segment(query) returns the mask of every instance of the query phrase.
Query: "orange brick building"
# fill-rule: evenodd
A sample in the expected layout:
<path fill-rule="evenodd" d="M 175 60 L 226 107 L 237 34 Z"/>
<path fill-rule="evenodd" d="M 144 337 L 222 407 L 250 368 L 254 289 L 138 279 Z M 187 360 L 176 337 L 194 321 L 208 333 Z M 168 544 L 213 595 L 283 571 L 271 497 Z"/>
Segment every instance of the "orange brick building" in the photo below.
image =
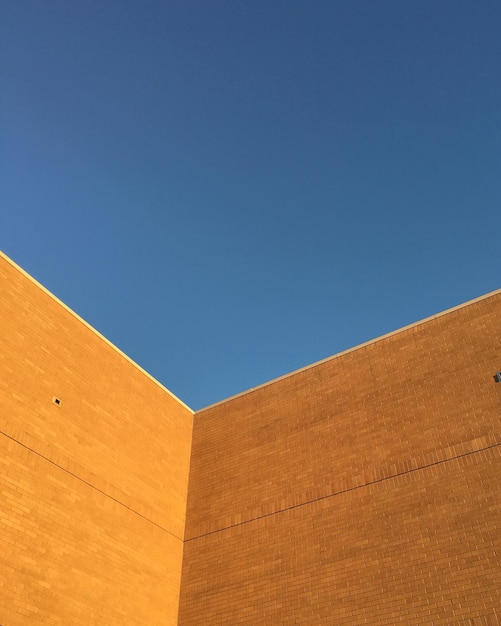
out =
<path fill-rule="evenodd" d="M 280 625 L 501 624 L 501 385 L 494 378 L 501 365 L 501 290 L 480 298 L 194 413 L 2 254 L 0 258 L 0 445 L 0 624 L 103 625 Z"/>

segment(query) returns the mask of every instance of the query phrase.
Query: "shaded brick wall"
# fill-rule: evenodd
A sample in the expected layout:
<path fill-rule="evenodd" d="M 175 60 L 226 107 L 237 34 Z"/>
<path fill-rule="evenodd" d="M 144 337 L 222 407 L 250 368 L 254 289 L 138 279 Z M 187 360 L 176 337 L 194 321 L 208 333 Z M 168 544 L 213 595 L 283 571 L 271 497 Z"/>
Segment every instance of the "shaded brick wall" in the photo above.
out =
<path fill-rule="evenodd" d="M 181 599 L 180 625 L 264 624 L 414 624 L 496 624 L 493 613 L 501 607 L 500 539 L 501 459 L 499 446 L 485 453 L 468 455 L 450 463 L 447 471 L 435 465 L 291 509 L 186 542 Z M 490 621 L 479 620 L 482 615 Z"/>
<path fill-rule="evenodd" d="M 195 416 L 179 624 L 292 624 L 497 623 L 495 612 L 501 605 L 501 527 L 500 504 L 501 384 L 494 383 L 493 374 L 501 368 L 501 293 L 496 294 L 396 333 L 235 398 L 198 412 Z"/>
<path fill-rule="evenodd" d="M 4 257 L 0 257 L 0 476 L 0 525 L 1 529 L 0 570 L 0 625 L 11 626 L 22 624 L 176 624 L 177 616 L 193 413 L 24 274 Z M 59 407 L 51 401 L 55 395 L 62 401 Z"/>

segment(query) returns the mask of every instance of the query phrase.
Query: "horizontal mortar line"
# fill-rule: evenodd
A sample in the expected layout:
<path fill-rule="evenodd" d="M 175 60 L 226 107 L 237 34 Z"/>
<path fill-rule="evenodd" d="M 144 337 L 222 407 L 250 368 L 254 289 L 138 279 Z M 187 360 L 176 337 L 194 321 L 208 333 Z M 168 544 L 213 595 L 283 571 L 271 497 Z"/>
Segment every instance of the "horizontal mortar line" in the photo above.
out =
<path fill-rule="evenodd" d="M 183 540 L 186 542 L 191 541 L 215 534 L 256 521 L 311 504 L 317 502 L 331 498 L 376 484 L 431 467 L 442 464 L 480 452 L 501 446 L 501 444 L 493 444 L 480 449 L 457 455 L 453 457 L 426 464 L 416 468 L 394 474 L 390 476 L 372 481 L 353 487 L 341 490 L 325 496 L 322 496 L 269 513 L 227 526 L 193 537 Z"/>
<path fill-rule="evenodd" d="M 84 479 L 58 464 L 42 454 L 18 440 L 5 432 L 0 430 L 0 434 L 11 440 L 59 469 L 108 498 L 150 523 L 179 540 L 182 541 L 184 540 L 156 522 L 148 518 L 124 503 Z"/>

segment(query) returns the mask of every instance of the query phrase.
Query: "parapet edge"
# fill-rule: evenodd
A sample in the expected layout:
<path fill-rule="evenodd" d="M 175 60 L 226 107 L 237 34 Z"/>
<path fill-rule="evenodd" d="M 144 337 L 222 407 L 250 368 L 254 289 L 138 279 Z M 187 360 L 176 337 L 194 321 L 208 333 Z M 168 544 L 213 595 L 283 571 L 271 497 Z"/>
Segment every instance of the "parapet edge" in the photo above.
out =
<path fill-rule="evenodd" d="M 188 406 L 173 393 L 115 345 L 68 306 L 40 283 L 21 267 L 0 250 L 0 257 L 12 266 L 35 285 L 78 320 L 131 364 L 170 396 L 193 415 L 196 412 Z"/>
<path fill-rule="evenodd" d="M 341 357 L 345 355 L 373 344 L 441 317 L 453 312 L 494 296 L 501 294 L 501 288 L 491 292 L 427 317 L 423 319 L 372 339 L 310 364 L 238 393 L 199 409 L 194 412 L 197 415 L 203 412 L 263 388 L 300 373 Z"/>

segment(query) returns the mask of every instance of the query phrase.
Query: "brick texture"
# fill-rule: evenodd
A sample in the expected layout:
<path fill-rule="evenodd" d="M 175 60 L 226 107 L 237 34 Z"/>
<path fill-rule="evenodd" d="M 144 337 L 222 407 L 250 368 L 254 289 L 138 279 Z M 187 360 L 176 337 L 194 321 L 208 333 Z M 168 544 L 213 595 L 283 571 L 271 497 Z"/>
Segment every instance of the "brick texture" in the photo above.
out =
<path fill-rule="evenodd" d="M 494 373 L 501 369 L 501 291 L 379 339 L 196 413 L 190 410 L 6 258 L 0 255 L 0 614 L 0 626 L 107 624 L 191 626 L 326 624 L 344 625 L 445 624 L 468 626 L 501 626 L 501 384 L 494 381 Z"/>
<path fill-rule="evenodd" d="M 497 623 L 496 611 L 501 605 L 500 551 L 501 533 L 500 503 L 501 386 L 492 378 L 501 365 L 501 297 L 499 293 L 394 334 L 210 408 L 195 415 L 179 625 L 206 624 L 408 624 Z"/>
<path fill-rule="evenodd" d="M 326 498 L 314 501 L 186 542 L 180 623 L 193 625 L 268 624 L 449 624 L 494 615 L 501 605 L 500 537 L 499 522 L 501 514 L 501 454 L 499 446 L 482 453 L 467 455 L 448 462 L 446 472 L 442 465 L 434 465 Z"/>
<path fill-rule="evenodd" d="M 189 410 L 5 258 L 0 257 L 0 442 L 2 446 L 0 517 L 2 540 L 0 550 L 0 621 L 3 626 L 26 624 L 176 624 L 177 616 L 193 414 Z M 60 406 L 52 402 L 54 395 L 61 400 Z"/>
<path fill-rule="evenodd" d="M 0 442 L 0 520 L 1 536 L 0 559 L 0 623 L 4 626 L 31 624 L 69 625 L 92 624 L 114 625 L 175 624 L 177 619 L 180 566 L 182 555 L 182 541 L 116 501 L 11 440 L 1 437 Z"/>

